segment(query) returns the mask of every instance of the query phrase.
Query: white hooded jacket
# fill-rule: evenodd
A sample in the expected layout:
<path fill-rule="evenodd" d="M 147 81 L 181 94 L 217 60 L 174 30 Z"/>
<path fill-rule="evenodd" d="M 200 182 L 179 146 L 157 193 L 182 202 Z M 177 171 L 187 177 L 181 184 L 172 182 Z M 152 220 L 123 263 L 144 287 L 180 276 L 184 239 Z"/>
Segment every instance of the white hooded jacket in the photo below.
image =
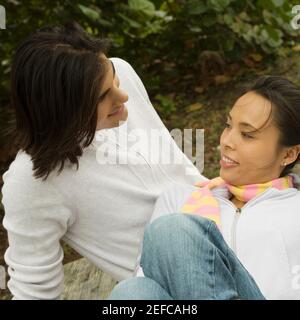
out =
<path fill-rule="evenodd" d="M 234 204 L 229 200 L 229 191 L 225 188 L 217 188 L 212 191 L 219 203 L 221 212 L 222 233 L 225 240 L 255 280 L 261 291 L 267 299 L 300 299 L 300 178 L 293 173 L 295 183 L 294 188 L 279 190 L 270 188 L 248 202 L 240 209 L 236 208 Z M 157 200 L 151 222 L 162 215 L 181 212 L 181 208 L 190 195 L 196 188 L 190 185 L 176 184 L 166 190 Z M 136 275 L 143 275 L 141 267 Z"/>

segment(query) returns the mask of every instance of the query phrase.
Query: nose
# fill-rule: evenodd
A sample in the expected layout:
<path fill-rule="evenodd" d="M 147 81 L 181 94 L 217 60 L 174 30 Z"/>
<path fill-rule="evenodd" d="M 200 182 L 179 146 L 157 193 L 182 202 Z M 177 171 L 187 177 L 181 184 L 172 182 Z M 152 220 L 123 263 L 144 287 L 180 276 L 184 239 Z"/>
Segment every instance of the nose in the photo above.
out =
<path fill-rule="evenodd" d="M 122 89 L 119 88 L 119 92 L 118 96 L 119 100 L 121 103 L 125 103 L 127 102 L 129 98 L 127 92 L 126 92 Z"/>
<path fill-rule="evenodd" d="M 220 138 L 220 143 L 221 147 L 222 147 L 226 149 L 235 149 L 235 145 L 234 141 L 233 130 L 227 130 L 225 129 L 222 134 Z"/>

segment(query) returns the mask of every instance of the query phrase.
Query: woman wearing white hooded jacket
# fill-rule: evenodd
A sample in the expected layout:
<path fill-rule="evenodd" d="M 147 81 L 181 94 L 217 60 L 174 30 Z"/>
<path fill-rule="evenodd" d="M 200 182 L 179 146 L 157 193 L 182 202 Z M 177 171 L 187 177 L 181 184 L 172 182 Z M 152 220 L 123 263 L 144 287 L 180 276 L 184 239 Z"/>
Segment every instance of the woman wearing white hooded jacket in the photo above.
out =
<path fill-rule="evenodd" d="M 212 180 L 210 184 L 202 183 L 195 187 L 183 184 L 177 184 L 170 187 L 158 198 L 150 223 L 145 232 L 138 277 L 123 281 L 115 287 L 109 299 L 300 299 L 300 180 L 298 176 L 289 172 L 299 160 L 300 144 L 300 90 L 286 79 L 273 76 L 263 76 L 236 101 L 228 115 L 226 126 L 220 138 L 220 177 Z"/>

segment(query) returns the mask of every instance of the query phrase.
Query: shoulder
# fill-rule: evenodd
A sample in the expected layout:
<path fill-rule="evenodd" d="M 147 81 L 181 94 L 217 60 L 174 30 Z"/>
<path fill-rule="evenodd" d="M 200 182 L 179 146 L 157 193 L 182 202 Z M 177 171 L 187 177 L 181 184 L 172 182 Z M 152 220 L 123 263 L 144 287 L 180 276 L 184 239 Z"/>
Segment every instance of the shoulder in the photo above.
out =
<path fill-rule="evenodd" d="M 193 191 L 197 189 L 195 186 L 187 184 L 175 183 L 165 189 L 160 195 L 157 200 L 156 206 L 157 205 L 165 204 L 168 205 L 174 210 L 178 210 Z"/>
<path fill-rule="evenodd" d="M 161 197 L 169 198 L 173 198 L 176 197 L 176 199 L 186 199 L 191 193 L 197 189 L 198 188 L 194 186 L 189 184 L 175 183 L 165 189 L 161 195 Z"/>
<path fill-rule="evenodd" d="M 34 177 L 33 165 L 30 156 L 23 151 L 19 151 L 14 161 L 10 165 L 8 170 L 3 174 L 3 185 L 2 192 L 3 196 L 2 200 L 5 210 L 8 211 L 11 209 L 18 210 L 22 210 L 26 207 L 27 208 L 41 207 L 55 205 L 63 202 L 60 193 L 52 186 L 52 176 L 50 175 L 47 180 L 38 179 Z"/>
<path fill-rule="evenodd" d="M 184 202 L 187 198 L 196 188 L 194 186 L 186 184 L 175 183 L 166 188 L 160 195 L 157 200 L 155 204 L 153 213 L 150 222 L 152 222 L 159 217 L 167 214 L 178 213 L 180 210 Z"/>
<path fill-rule="evenodd" d="M 294 209 L 297 209 L 297 210 L 293 210 L 298 213 L 298 207 L 299 209 L 300 205 L 300 190 L 295 188 L 294 191 L 294 193 L 291 193 L 291 199 L 290 201 L 288 197 L 287 199 L 289 204 L 290 202 L 292 208 L 292 205 Z"/>
<path fill-rule="evenodd" d="M 25 185 L 29 188 L 34 184 L 33 170 L 33 165 L 30 156 L 23 151 L 19 151 L 7 170 L 3 175 L 4 186 L 3 187 L 3 193 L 7 193 L 9 190 L 6 189 L 13 189 L 17 190 L 20 186 Z"/>

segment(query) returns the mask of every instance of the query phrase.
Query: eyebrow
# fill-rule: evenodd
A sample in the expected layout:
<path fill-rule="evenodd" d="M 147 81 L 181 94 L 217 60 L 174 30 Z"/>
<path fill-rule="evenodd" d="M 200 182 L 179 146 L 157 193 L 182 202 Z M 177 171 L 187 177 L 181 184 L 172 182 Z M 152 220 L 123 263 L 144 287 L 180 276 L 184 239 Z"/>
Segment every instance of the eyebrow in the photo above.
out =
<path fill-rule="evenodd" d="M 111 88 L 107 89 L 103 94 L 102 92 L 101 96 L 99 96 L 98 100 L 103 100 L 103 98 L 107 95 Z M 115 69 L 113 62 L 110 60 L 112 66 L 113 74 L 113 80 L 115 77 L 115 72 L 116 74 Z"/>
<path fill-rule="evenodd" d="M 240 122 L 239 125 L 242 126 L 246 127 L 250 127 L 254 129 L 254 131 L 258 131 L 260 130 L 256 128 L 252 125 L 248 123 L 244 122 Z M 227 115 L 230 120 L 232 120 L 232 118 L 230 114 Z"/>

